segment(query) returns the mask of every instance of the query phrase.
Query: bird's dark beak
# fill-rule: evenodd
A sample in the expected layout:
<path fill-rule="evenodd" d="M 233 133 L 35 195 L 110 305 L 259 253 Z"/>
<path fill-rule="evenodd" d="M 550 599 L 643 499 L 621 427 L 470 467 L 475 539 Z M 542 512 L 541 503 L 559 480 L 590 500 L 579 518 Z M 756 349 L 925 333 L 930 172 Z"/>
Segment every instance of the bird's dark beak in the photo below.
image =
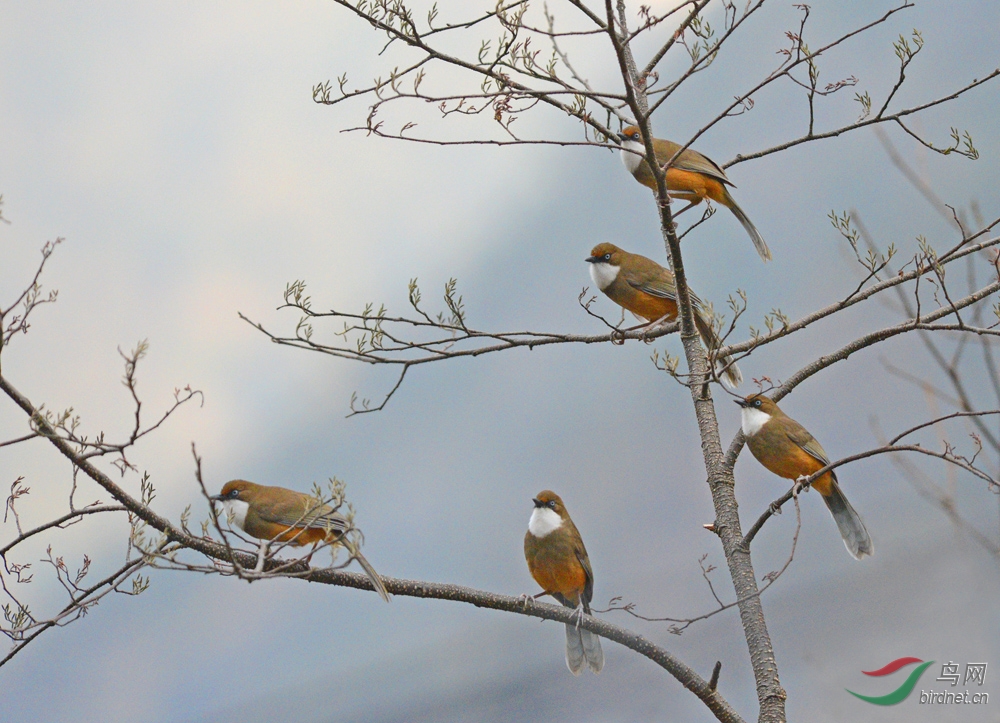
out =
<path fill-rule="evenodd" d="M 745 408 L 749 406 L 749 403 L 744 399 L 735 399 L 734 402 L 741 407 Z"/>
<path fill-rule="evenodd" d="M 533 503 L 535 508 L 541 508 L 545 506 L 544 503 L 537 499 L 533 498 Z"/>
<path fill-rule="evenodd" d="M 590 256 L 584 260 L 590 263 L 595 263 L 599 261 L 599 257 L 594 256 Z"/>
<path fill-rule="evenodd" d="M 209 499 L 213 501 L 222 501 L 223 497 L 221 494 L 217 494 L 219 495 L 210 496 Z"/>
<path fill-rule="evenodd" d="M 617 136 L 616 137 L 619 141 L 623 143 L 628 141 L 629 140 L 627 136 L 626 137 L 623 133 L 619 133 L 615 135 Z"/>

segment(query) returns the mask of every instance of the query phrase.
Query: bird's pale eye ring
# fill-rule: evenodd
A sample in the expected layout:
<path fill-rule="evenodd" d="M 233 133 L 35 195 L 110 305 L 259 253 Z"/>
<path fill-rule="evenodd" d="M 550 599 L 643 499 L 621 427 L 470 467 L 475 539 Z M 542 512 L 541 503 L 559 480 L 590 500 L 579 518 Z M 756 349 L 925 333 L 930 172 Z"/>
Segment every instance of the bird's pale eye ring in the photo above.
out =
<path fill-rule="evenodd" d="M 603 259 L 606 261 L 610 261 L 611 257 L 611 253 L 607 253 L 603 255 Z"/>
<path fill-rule="evenodd" d="M 240 493 L 239 489 L 234 489 L 229 493 L 229 497 L 234 498 L 238 498 Z"/>
<path fill-rule="evenodd" d="M 551 500 L 546 504 L 549 508 L 554 510 L 556 506 L 556 504 L 555 500 Z"/>
<path fill-rule="evenodd" d="M 760 401 L 759 399 L 754 401 L 753 405 L 758 408 L 761 406 L 761 399 Z"/>

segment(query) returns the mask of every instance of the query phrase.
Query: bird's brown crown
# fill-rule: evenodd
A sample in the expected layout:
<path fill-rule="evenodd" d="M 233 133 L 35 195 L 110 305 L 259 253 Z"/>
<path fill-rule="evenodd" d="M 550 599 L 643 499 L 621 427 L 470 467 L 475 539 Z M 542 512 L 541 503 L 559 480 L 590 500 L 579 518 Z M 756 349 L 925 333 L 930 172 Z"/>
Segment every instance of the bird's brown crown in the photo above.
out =
<path fill-rule="evenodd" d="M 247 492 L 259 487 L 260 486 L 246 480 L 236 479 L 228 482 L 224 485 L 218 497 L 223 498 L 240 499 Z"/>
<path fill-rule="evenodd" d="M 565 516 L 567 514 L 561 498 L 555 492 L 548 490 L 542 490 L 533 500 L 536 507 L 545 507 L 551 509 L 561 516 Z"/>
<path fill-rule="evenodd" d="M 628 140 L 637 141 L 641 141 L 642 137 L 640 131 L 638 127 L 634 125 L 625 128 L 620 134 Z"/>
<path fill-rule="evenodd" d="M 621 249 L 613 244 L 609 243 L 600 243 L 591 250 L 591 259 L 596 262 L 609 263 L 616 266 L 620 266 L 621 257 L 625 252 Z"/>
<path fill-rule="evenodd" d="M 748 395 L 742 402 L 741 406 L 748 408 L 757 409 L 766 414 L 773 416 L 781 413 L 775 402 L 761 393 Z"/>

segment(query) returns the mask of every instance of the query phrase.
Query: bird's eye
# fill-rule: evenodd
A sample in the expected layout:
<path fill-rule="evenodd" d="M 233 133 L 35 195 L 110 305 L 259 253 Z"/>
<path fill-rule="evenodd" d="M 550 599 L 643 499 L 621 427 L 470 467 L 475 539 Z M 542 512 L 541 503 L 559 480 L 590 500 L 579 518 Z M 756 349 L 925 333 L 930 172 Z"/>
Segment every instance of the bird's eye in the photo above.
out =
<path fill-rule="evenodd" d="M 761 405 L 761 400 L 758 399 L 754 401 L 753 406 L 759 408 Z"/>
<path fill-rule="evenodd" d="M 611 254 L 609 253 L 605 253 L 602 258 L 606 261 L 610 261 L 611 257 Z"/>
<path fill-rule="evenodd" d="M 241 490 L 235 489 L 229 493 L 229 497 L 232 498 L 238 498 Z"/>
<path fill-rule="evenodd" d="M 551 500 L 546 504 L 549 508 L 554 510 L 556 506 L 556 504 L 555 500 Z"/>

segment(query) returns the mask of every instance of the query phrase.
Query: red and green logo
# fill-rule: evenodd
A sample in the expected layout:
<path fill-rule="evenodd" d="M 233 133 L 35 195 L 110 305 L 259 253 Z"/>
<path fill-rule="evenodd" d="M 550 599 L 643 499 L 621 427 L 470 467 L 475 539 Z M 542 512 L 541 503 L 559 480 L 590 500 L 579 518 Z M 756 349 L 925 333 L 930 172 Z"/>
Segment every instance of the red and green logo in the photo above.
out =
<path fill-rule="evenodd" d="M 918 658 L 912 657 L 904 657 L 892 661 L 880 669 L 872 671 L 862 671 L 865 675 L 882 677 L 893 674 L 902 668 L 915 663 L 920 663 L 897 689 L 883 696 L 866 696 L 847 689 L 847 692 L 864 701 L 875 705 L 886 706 L 898 704 L 907 698 L 913 690 L 922 674 L 934 661 L 925 662 Z"/>

